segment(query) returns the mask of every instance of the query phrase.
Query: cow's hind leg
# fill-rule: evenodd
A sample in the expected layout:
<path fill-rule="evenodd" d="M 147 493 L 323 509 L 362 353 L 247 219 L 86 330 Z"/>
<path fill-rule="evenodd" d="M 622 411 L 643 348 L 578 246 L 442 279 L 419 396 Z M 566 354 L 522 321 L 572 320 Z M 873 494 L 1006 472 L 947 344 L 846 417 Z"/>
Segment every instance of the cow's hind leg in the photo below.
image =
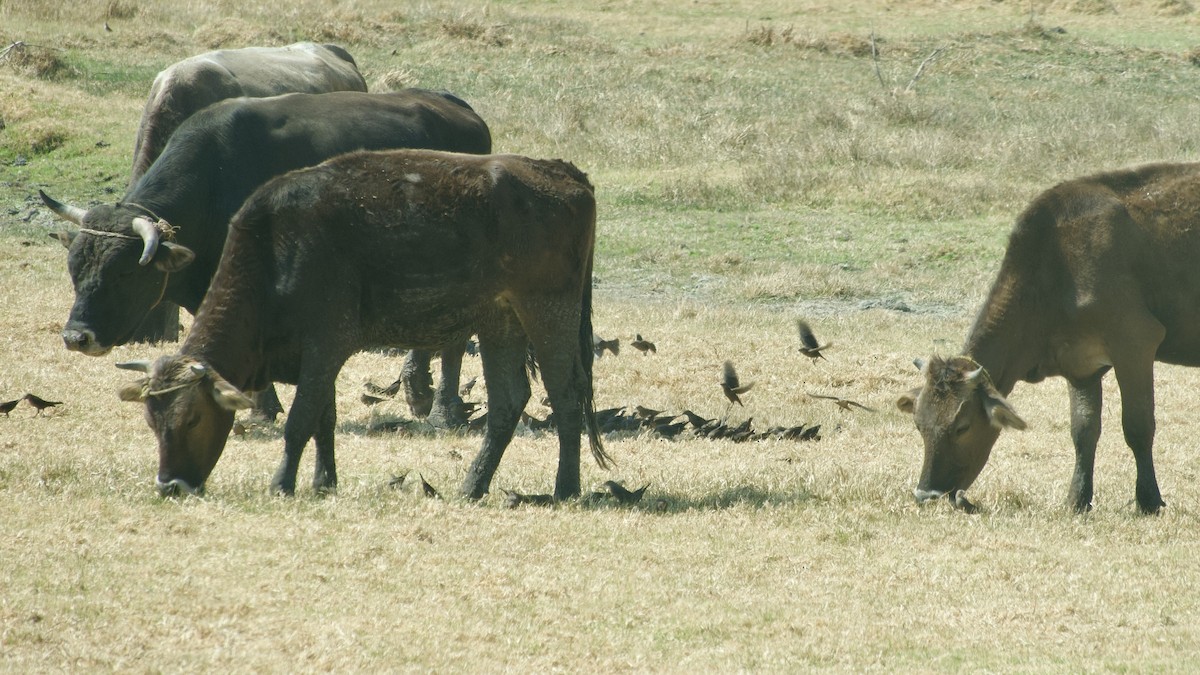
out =
<path fill-rule="evenodd" d="M 1102 379 L 1107 371 L 1106 367 L 1085 378 L 1070 380 L 1071 428 L 1076 460 L 1069 491 L 1068 502 L 1072 509 L 1081 514 L 1092 509 L 1094 464 L 1096 449 L 1101 432 Z"/>
<path fill-rule="evenodd" d="M 524 371 L 524 364 L 528 340 L 514 318 L 495 328 L 480 332 L 479 342 L 487 395 L 487 426 L 481 450 L 469 468 L 462 489 L 463 495 L 476 500 L 488 493 L 492 479 L 530 395 L 529 381 Z"/>
<path fill-rule="evenodd" d="M 1125 441 L 1133 452 L 1137 470 L 1135 495 L 1140 511 L 1149 514 L 1157 513 L 1165 505 L 1158 486 L 1153 461 L 1153 444 L 1156 426 L 1153 374 L 1155 354 L 1166 330 L 1156 321 L 1151 318 L 1139 320 L 1130 315 L 1122 323 L 1123 339 L 1109 343 L 1122 345 L 1121 353 L 1113 355 L 1113 367 L 1122 399 L 1122 422 Z"/>

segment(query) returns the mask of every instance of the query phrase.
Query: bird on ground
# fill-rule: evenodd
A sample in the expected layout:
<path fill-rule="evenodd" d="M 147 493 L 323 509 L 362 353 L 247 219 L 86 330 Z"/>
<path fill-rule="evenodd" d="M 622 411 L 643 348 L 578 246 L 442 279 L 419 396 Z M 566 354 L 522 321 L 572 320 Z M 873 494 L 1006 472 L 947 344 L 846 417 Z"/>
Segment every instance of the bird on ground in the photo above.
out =
<path fill-rule="evenodd" d="M 644 355 L 650 353 L 657 353 L 656 346 L 653 342 L 644 339 L 639 332 L 630 344 Z"/>
<path fill-rule="evenodd" d="M 728 360 L 724 362 L 723 371 L 722 388 L 725 395 L 730 402 L 731 407 L 733 403 L 744 406 L 744 405 L 739 395 L 749 392 L 753 386 L 753 382 L 742 385 L 731 361 Z"/>
<path fill-rule="evenodd" d="M 240 437 L 244 437 L 247 432 L 247 428 L 243 423 L 235 421 L 230 432 L 234 435 Z"/>
<path fill-rule="evenodd" d="M 423 476 L 419 474 L 422 491 L 425 497 L 435 499 L 441 499 L 441 497 L 437 490 L 423 478 Z"/>
<path fill-rule="evenodd" d="M 808 392 L 808 396 L 814 398 L 830 400 L 841 409 L 847 411 L 851 411 L 855 408 L 861 409 L 870 412 L 876 412 L 876 409 L 870 407 L 854 401 L 836 396 L 825 395 Z"/>
<path fill-rule="evenodd" d="M 402 385 L 402 380 L 398 379 L 386 387 L 382 387 L 369 381 L 365 383 L 364 387 L 369 394 L 376 396 L 394 397 L 399 391 Z"/>
<path fill-rule="evenodd" d="M 472 390 L 476 384 L 480 376 L 474 376 L 462 384 L 459 389 L 459 396 L 464 399 L 469 396 Z"/>
<path fill-rule="evenodd" d="M 593 347 L 596 358 L 602 358 L 606 350 L 614 356 L 618 356 L 620 348 L 620 341 L 618 337 L 610 340 L 606 340 L 593 332 Z"/>
<path fill-rule="evenodd" d="M 686 417 L 694 429 L 700 429 L 710 422 L 714 421 L 714 420 L 702 417 L 690 410 L 684 410 L 681 414 Z"/>
<path fill-rule="evenodd" d="M 368 406 L 373 406 L 378 404 L 384 401 L 385 399 L 381 397 L 370 395 L 372 394 L 364 393 L 359 397 L 362 403 Z"/>
<path fill-rule="evenodd" d="M 3 403 L 0 403 L 0 411 L 5 417 L 9 417 L 9 413 L 25 398 L 21 398 Z"/>
<path fill-rule="evenodd" d="M 56 406 L 61 405 L 62 401 L 49 401 L 41 398 L 31 393 L 27 393 L 23 398 L 37 409 L 35 416 L 40 416 L 46 408 L 50 408 Z"/>
<path fill-rule="evenodd" d="M 800 352 L 805 356 L 809 357 L 814 363 L 818 360 L 827 358 L 820 352 L 831 347 L 833 343 L 820 344 L 808 323 L 802 319 L 797 319 L 796 323 L 798 330 L 801 343 Z"/>
<path fill-rule="evenodd" d="M 640 488 L 634 491 L 629 490 L 619 483 L 610 479 L 602 485 L 621 505 L 629 505 L 634 504 L 640 501 L 649 485 L 647 484 Z"/>
<path fill-rule="evenodd" d="M 667 422 L 659 424 L 655 424 L 654 428 L 654 433 L 668 439 L 673 439 L 681 433 L 688 423 L 685 421 L 674 423 Z"/>
<path fill-rule="evenodd" d="M 522 494 L 515 491 L 500 488 L 505 497 L 505 505 L 509 508 L 515 508 L 520 505 L 525 504 L 540 506 L 547 506 L 555 504 L 554 496 L 550 494 Z"/>
<path fill-rule="evenodd" d="M 399 475 L 393 474 L 388 482 L 388 486 L 393 489 L 402 489 L 404 486 L 409 472 L 406 471 Z"/>

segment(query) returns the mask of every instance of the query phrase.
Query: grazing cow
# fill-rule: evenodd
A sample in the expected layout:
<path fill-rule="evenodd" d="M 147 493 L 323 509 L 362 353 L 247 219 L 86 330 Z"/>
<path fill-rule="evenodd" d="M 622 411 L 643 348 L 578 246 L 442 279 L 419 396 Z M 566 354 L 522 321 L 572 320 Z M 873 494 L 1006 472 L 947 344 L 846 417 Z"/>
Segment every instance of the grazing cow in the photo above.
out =
<path fill-rule="evenodd" d="M 316 443 L 315 490 L 336 488 L 334 448 L 336 378 L 345 360 L 361 349 L 390 346 L 430 348 L 478 335 L 489 409 L 485 441 L 466 478 L 462 491 L 472 499 L 484 495 L 531 392 L 524 369 L 528 345 L 533 344 L 558 425 L 560 453 L 555 496 L 579 495 L 580 436 L 585 419 L 595 459 L 607 466 L 592 402 L 591 283 L 596 211 L 593 190 L 585 175 L 567 162 L 409 150 L 353 153 L 272 180 L 251 196 L 233 220 L 220 267 L 179 354 L 122 366 L 149 374 L 121 391 L 122 400 L 144 402 L 147 420 L 157 437 L 160 459 L 157 483 L 162 493 L 201 491 L 224 447 L 236 409 L 249 404 L 242 391 L 260 389 L 272 381 L 296 383 L 295 398 L 285 426 L 283 460 L 271 484 L 278 493 L 293 494 L 301 453 L 311 437 Z"/>
<path fill-rule="evenodd" d="M 339 46 L 305 42 L 277 48 L 251 48 L 213 51 L 188 58 L 164 69 L 155 78 L 142 114 L 137 133 L 129 185 L 133 185 L 161 153 L 172 133 L 187 118 L 204 107 L 221 100 L 238 97 L 267 97 L 290 93 L 325 93 L 335 91 L 366 91 L 367 87 L 352 56 Z M 174 341 L 178 339 L 179 308 L 171 302 L 162 302 L 152 311 L 132 339 L 138 342 Z"/>
<path fill-rule="evenodd" d="M 1068 503 L 1078 512 L 1092 508 L 1094 456 L 1101 429 L 1101 380 L 1110 368 L 1114 372 L 1121 396 L 1123 432 L 1137 464 L 1136 499 L 1141 512 L 1153 513 L 1165 506 L 1154 472 L 1152 449 L 1155 430 L 1153 372 L 1155 362 L 1200 366 L 1200 231 L 1200 164 L 1158 164 L 1075 179 L 1058 185 L 1039 195 L 1018 219 L 996 280 L 968 336 L 961 356 L 920 362 L 925 384 L 897 400 L 900 409 L 912 413 L 925 445 L 924 463 L 914 495 L 920 501 L 967 489 L 982 470 L 1001 429 L 1026 427 L 1006 397 L 1018 381 L 1036 382 L 1060 374 L 1069 384 L 1072 434 L 1076 456 Z"/>
<path fill-rule="evenodd" d="M 324 94 L 295 94 L 259 99 L 239 98 L 219 102 L 188 118 L 175 133 L 164 152 L 118 203 L 86 209 L 61 204 L 42 193 L 42 199 L 56 214 L 82 228 L 57 236 L 69 249 L 68 266 L 77 295 L 62 335 L 68 349 L 101 356 L 114 346 L 126 343 L 152 308 L 165 299 L 196 313 L 220 258 L 229 220 L 253 190 L 273 177 L 353 150 L 415 147 L 481 154 L 491 152 L 490 132 L 481 118 L 464 102 L 449 94 L 412 89 L 386 94 L 339 92 Z M 445 388 L 456 389 L 458 376 L 456 369 Z"/>
<path fill-rule="evenodd" d="M 209 105 L 228 98 L 245 97 L 259 98 L 291 93 L 326 93 L 336 91 L 367 92 L 367 86 L 352 56 L 338 45 L 303 42 L 277 48 L 256 47 L 213 51 L 188 58 L 167 67 L 155 77 L 141 117 L 136 138 L 130 185 L 134 184 L 161 153 L 171 135 L 185 119 Z"/>

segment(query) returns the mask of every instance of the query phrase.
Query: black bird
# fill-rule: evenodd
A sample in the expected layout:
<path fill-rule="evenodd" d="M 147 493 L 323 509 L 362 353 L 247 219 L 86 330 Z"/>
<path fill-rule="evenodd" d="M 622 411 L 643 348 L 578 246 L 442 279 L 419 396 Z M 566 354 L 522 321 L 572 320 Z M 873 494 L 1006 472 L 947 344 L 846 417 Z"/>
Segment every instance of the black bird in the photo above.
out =
<path fill-rule="evenodd" d="M 674 439 L 687 425 L 687 421 L 682 421 L 677 423 L 668 423 L 656 424 L 653 432 L 667 439 Z"/>
<path fill-rule="evenodd" d="M 62 401 L 49 401 L 41 398 L 31 393 L 27 393 L 23 398 L 37 409 L 35 416 L 40 416 L 46 408 L 48 408 L 61 405 Z"/>
<path fill-rule="evenodd" d="M 605 340 L 593 332 L 593 347 L 596 358 L 602 358 L 606 350 L 614 356 L 618 356 L 620 349 L 620 341 L 618 337 L 610 340 Z"/>
<path fill-rule="evenodd" d="M 796 322 L 801 343 L 800 352 L 814 361 L 826 358 L 821 352 L 823 350 L 831 347 L 833 343 L 828 343 L 824 345 L 820 345 L 811 328 L 805 320 L 798 318 Z"/>
<path fill-rule="evenodd" d="M 426 498 L 441 499 L 441 497 L 437 490 L 423 478 L 423 476 L 419 474 L 422 491 Z"/>
<path fill-rule="evenodd" d="M 690 410 L 684 410 L 681 414 L 687 417 L 688 421 L 694 429 L 700 429 L 710 422 L 715 420 L 704 418 Z"/>
<path fill-rule="evenodd" d="M 652 353 L 656 353 L 656 346 L 653 342 L 646 340 L 638 333 L 635 338 L 630 344 L 636 349 L 645 354 Z"/>
<path fill-rule="evenodd" d="M 812 393 L 808 391 L 808 395 L 813 398 L 831 400 L 841 409 L 847 411 L 851 411 L 855 408 L 861 409 L 870 412 L 876 412 L 875 409 L 852 400 L 839 397 Z"/>
<path fill-rule="evenodd" d="M 470 395 L 470 393 L 477 382 L 479 376 L 475 376 L 460 385 L 459 396 L 464 399 Z"/>
<path fill-rule="evenodd" d="M 3 403 L 0 403 L 0 411 L 5 417 L 9 417 L 9 413 L 25 398 L 21 398 Z"/>
<path fill-rule="evenodd" d="M 966 498 L 964 490 L 959 489 L 947 494 L 950 501 L 955 507 L 964 511 L 965 513 L 972 514 L 978 512 L 978 507 L 972 503 Z"/>
<path fill-rule="evenodd" d="M 647 420 L 654 420 L 656 416 L 662 413 L 662 411 L 653 409 L 639 405 L 635 405 L 635 412 L 638 417 Z"/>
<path fill-rule="evenodd" d="M 402 380 L 398 379 L 386 387 L 381 387 L 369 381 L 363 386 L 369 394 L 376 396 L 394 397 L 399 391 L 402 385 Z"/>
<path fill-rule="evenodd" d="M 525 504 L 540 506 L 554 505 L 555 501 L 553 495 L 547 494 L 523 494 L 502 488 L 501 490 L 505 496 L 505 505 L 509 508 L 515 508 L 520 505 Z"/>
<path fill-rule="evenodd" d="M 615 481 L 610 480 L 602 484 L 618 502 L 623 505 L 629 505 L 634 504 L 640 501 L 649 485 L 647 484 L 635 491 L 631 491 Z"/>
<path fill-rule="evenodd" d="M 724 364 L 723 371 L 722 389 L 731 404 L 736 403 L 744 406 L 739 395 L 746 393 L 753 387 L 753 382 L 741 385 L 737 374 L 731 361 L 726 360 Z"/>
<path fill-rule="evenodd" d="M 373 406 L 378 404 L 384 401 L 385 399 L 381 397 L 370 395 L 372 394 L 364 393 L 359 397 L 362 403 L 368 406 Z"/>

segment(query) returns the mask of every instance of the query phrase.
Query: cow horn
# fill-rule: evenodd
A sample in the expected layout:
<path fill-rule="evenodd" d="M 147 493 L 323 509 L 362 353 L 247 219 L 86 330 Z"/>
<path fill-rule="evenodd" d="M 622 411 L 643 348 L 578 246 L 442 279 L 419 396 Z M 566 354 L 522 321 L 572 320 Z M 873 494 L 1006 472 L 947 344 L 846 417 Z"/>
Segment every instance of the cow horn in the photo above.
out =
<path fill-rule="evenodd" d="M 119 362 L 115 364 L 118 368 L 122 369 L 147 373 L 150 371 L 152 363 L 148 360 L 134 360 L 132 361 Z"/>
<path fill-rule="evenodd" d="M 61 218 L 80 226 L 86 213 L 85 209 L 61 203 L 47 195 L 44 191 L 39 190 L 38 193 L 44 204 Z"/>
<path fill-rule="evenodd" d="M 974 383 L 979 381 L 984 374 L 984 369 L 981 365 L 977 369 L 967 372 L 965 376 L 966 381 Z"/>
<path fill-rule="evenodd" d="M 145 265 L 149 263 L 156 253 L 159 243 L 160 233 L 156 225 L 144 217 L 138 216 L 133 218 L 132 223 L 132 227 L 135 232 L 140 235 L 144 242 L 144 246 L 142 254 L 139 260 L 139 265 Z"/>
<path fill-rule="evenodd" d="M 207 371 L 206 365 L 198 363 L 194 363 L 190 365 L 190 369 L 192 373 L 198 376 L 204 376 Z"/>

